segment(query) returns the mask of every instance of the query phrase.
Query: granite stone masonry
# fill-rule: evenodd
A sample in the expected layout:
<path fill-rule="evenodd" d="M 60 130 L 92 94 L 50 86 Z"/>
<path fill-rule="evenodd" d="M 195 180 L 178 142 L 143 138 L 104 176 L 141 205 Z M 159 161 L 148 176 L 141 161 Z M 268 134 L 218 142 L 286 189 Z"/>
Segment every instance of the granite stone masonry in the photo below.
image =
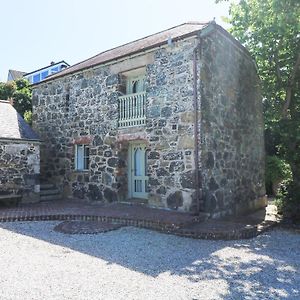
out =
<path fill-rule="evenodd" d="M 40 186 L 39 180 L 40 168 L 39 145 L 38 143 L 21 141 L 6 141 L 0 140 L 0 185 L 1 187 L 0 194 L 13 194 L 22 195 L 22 203 L 33 202 L 39 202 L 39 190 Z"/>
<path fill-rule="evenodd" d="M 264 206 L 264 156 L 262 111 L 259 82 L 254 63 L 246 50 L 224 30 L 215 24 L 186 23 L 168 30 L 102 53 L 95 57 L 55 75 L 34 86 L 33 93 L 33 126 L 44 142 L 41 146 L 41 175 L 44 181 L 55 183 L 66 197 L 105 202 L 128 201 L 142 202 L 152 206 L 183 211 L 195 212 L 197 208 L 213 217 L 229 214 L 237 214 Z M 144 118 L 140 125 L 120 126 L 120 120 L 125 117 L 140 116 L 142 111 Z M 82 157 L 87 168 L 79 168 L 78 159 L 83 155 L 77 151 L 84 148 L 86 152 Z M 195 99 L 198 105 L 197 139 L 195 143 Z M 145 94 L 145 103 L 138 104 L 141 98 Z M 129 101 L 124 105 L 120 100 L 125 98 Z"/>
<path fill-rule="evenodd" d="M 262 99 L 260 91 L 260 82 L 256 72 L 255 64 L 248 55 L 225 37 L 216 31 L 203 40 L 200 79 L 201 132 L 200 136 L 201 142 L 201 157 L 200 161 L 202 168 L 202 197 L 204 201 L 205 211 L 210 211 L 216 216 L 226 213 L 233 214 L 241 214 L 266 205 L 264 178 L 264 166 L 265 162 L 263 130 L 264 126 L 262 110 Z"/>
<path fill-rule="evenodd" d="M 9 101 L 0 100 L 0 195 L 4 202 L 7 196 L 19 198 L 20 195 L 22 203 L 31 202 L 38 202 L 40 198 L 40 184 L 39 180 L 40 170 L 40 141 L 38 136 L 17 112 Z"/>

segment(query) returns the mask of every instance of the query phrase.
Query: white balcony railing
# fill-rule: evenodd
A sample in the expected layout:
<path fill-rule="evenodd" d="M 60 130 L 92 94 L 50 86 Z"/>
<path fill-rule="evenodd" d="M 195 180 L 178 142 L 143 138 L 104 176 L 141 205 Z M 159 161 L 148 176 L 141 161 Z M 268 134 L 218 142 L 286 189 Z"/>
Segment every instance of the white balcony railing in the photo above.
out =
<path fill-rule="evenodd" d="M 146 100 L 146 92 L 140 92 L 142 93 L 138 93 L 121 96 L 119 98 L 119 122 L 118 120 L 119 127 L 129 127 L 133 126 L 144 125 L 146 120 L 145 112 Z"/>

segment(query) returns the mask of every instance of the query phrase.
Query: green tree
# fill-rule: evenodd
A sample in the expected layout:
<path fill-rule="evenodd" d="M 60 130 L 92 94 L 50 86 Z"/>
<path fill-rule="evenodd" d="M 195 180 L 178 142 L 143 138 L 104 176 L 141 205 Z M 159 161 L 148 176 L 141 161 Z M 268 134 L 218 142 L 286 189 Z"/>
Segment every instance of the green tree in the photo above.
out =
<path fill-rule="evenodd" d="M 0 82 L 0 99 L 2 100 L 6 100 L 12 97 L 12 96 L 16 89 L 16 83 L 13 81 L 6 83 Z"/>
<path fill-rule="evenodd" d="M 229 31 L 250 51 L 257 63 L 258 70 L 262 83 L 262 87 L 266 134 L 266 146 L 267 154 L 272 155 L 276 155 L 284 159 L 290 164 L 292 172 L 292 180 L 287 198 L 290 201 L 294 201 L 299 207 L 300 199 L 300 0 L 241 0 L 238 2 L 232 2 L 230 6 L 229 17 L 227 20 L 232 26 Z"/>
<path fill-rule="evenodd" d="M 28 123 L 31 123 L 31 116 L 32 106 L 31 99 L 32 93 L 29 82 L 25 79 L 18 79 L 18 80 L 6 83 L 4 83 L 0 82 L 0 99 L 4 100 L 11 99 L 13 100 L 13 104 L 15 108 L 25 119 Z"/>

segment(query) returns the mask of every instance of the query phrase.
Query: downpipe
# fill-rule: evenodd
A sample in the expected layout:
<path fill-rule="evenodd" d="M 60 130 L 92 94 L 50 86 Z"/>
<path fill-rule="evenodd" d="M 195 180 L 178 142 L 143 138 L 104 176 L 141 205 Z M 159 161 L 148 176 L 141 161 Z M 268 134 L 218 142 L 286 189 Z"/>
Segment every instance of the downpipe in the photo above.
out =
<path fill-rule="evenodd" d="M 197 90 L 198 84 L 197 63 L 197 55 L 198 51 L 201 52 L 201 39 L 199 39 L 197 46 L 194 48 L 193 53 L 193 103 L 195 115 L 194 116 L 194 154 L 195 172 L 195 176 L 196 190 L 195 188 L 196 206 L 197 212 L 199 215 L 200 211 L 200 191 L 202 183 L 203 182 L 199 182 L 199 174 L 200 170 L 199 165 L 199 132 L 198 128 L 199 124 L 198 111 L 199 111 L 198 106 L 198 88 Z M 200 74 L 200 69 L 199 72 Z"/>

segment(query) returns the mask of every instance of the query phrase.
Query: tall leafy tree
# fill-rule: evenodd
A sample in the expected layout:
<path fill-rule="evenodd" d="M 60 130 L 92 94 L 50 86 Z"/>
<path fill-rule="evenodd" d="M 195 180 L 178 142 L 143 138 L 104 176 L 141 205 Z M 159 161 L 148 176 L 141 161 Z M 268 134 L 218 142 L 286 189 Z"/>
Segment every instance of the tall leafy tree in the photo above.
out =
<path fill-rule="evenodd" d="M 13 100 L 13 104 L 16 110 L 24 117 L 26 121 L 30 123 L 31 121 L 31 114 L 32 108 L 31 99 L 32 93 L 29 82 L 25 79 L 18 79 L 18 80 L 10 82 L 4 83 L 0 82 L 0 99 L 4 100 L 11 99 Z"/>
<path fill-rule="evenodd" d="M 275 154 L 285 159 L 291 166 L 293 180 L 289 190 L 288 199 L 300 203 L 300 0 L 239 0 L 231 3 L 229 13 L 230 17 L 226 20 L 232 25 L 230 32 L 249 50 L 257 62 L 258 70 L 262 83 L 263 102 L 265 119 L 266 139 L 266 151 L 271 155 Z"/>
<path fill-rule="evenodd" d="M 13 81 L 6 83 L 0 82 L 0 99 L 2 100 L 6 100 L 10 98 L 11 98 L 14 93 L 16 89 L 16 83 Z"/>

